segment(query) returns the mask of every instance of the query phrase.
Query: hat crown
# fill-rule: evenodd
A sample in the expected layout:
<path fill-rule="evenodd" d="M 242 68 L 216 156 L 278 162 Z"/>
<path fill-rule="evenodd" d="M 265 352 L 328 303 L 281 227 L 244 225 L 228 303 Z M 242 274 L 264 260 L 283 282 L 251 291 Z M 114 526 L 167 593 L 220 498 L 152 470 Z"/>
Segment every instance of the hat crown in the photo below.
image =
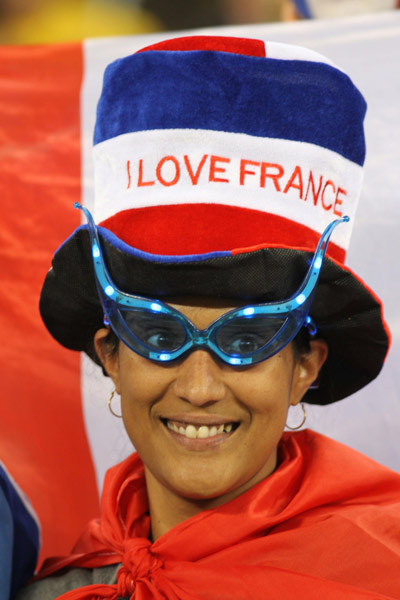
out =
<path fill-rule="evenodd" d="M 106 69 L 95 130 L 96 217 L 125 242 L 150 253 L 188 255 L 261 246 L 281 246 L 313 250 L 320 235 L 330 221 L 345 215 L 354 216 L 359 196 L 365 152 L 363 125 L 366 103 L 348 76 L 319 54 L 307 49 L 259 40 L 210 36 L 194 36 L 165 41 L 148 47 L 135 54 L 115 61 Z M 330 255 L 343 261 L 349 242 L 351 226 L 335 235 Z"/>

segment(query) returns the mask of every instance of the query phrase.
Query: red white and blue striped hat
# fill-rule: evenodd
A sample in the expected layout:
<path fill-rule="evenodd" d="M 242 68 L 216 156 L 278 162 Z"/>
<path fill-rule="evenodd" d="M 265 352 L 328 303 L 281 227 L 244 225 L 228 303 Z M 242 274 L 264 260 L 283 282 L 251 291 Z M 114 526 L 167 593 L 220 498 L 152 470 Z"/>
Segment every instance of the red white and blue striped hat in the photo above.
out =
<path fill-rule="evenodd" d="M 350 224 L 338 227 L 329 245 L 311 315 L 331 348 L 318 391 L 309 392 L 309 402 L 329 403 L 360 389 L 379 373 L 389 344 L 379 301 L 362 282 L 343 265 L 361 188 L 365 148 L 363 126 L 366 103 L 348 76 L 321 55 L 303 48 L 251 39 L 205 36 L 178 38 L 151 46 L 133 55 L 117 60 L 106 68 L 94 135 L 95 215 L 109 268 L 116 284 L 125 291 L 153 297 L 178 296 L 216 296 L 247 301 L 276 301 L 290 296 L 302 280 L 321 233 L 332 220 L 343 215 L 350 215 Z M 41 313 L 50 332 L 65 346 L 93 354 L 92 335 L 102 324 L 102 314 L 96 291 L 86 226 L 80 227 L 56 253 L 42 292 Z"/>

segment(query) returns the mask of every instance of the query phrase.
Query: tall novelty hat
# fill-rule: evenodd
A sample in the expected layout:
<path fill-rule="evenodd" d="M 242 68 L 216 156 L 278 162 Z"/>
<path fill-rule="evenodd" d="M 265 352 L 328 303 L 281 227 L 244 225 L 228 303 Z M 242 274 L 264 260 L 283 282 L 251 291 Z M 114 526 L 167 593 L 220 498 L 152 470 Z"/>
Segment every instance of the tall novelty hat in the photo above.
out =
<path fill-rule="evenodd" d="M 347 75 L 317 53 L 298 47 L 239 38 L 198 36 L 174 39 L 150 46 L 135 54 L 114 62 L 106 69 L 94 136 L 95 186 L 95 220 L 106 267 L 117 287 L 127 293 L 159 299 L 170 296 L 200 296 L 236 299 L 238 303 L 277 302 L 292 296 L 302 282 L 321 235 L 332 220 L 348 215 L 351 221 L 336 228 L 325 257 L 310 312 L 320 334 L 329 344 L 329 355 L 321 373 L 320 387 L 307 392 L 306 402 L 327 404 L 359 390 L 380 372 L 389 343 L 378 298 L 343 264 L 360 192 L 365 151 L 363 126 L 366 103 Z M 93 335 L 103 324 L 103 312 L 97 292 L 88 226 L 78 228 L 57 251 L 43 287 L 40 306 L 44 322 L 53 336 L 67 348 L 86 351 L 94 360 Z"/>

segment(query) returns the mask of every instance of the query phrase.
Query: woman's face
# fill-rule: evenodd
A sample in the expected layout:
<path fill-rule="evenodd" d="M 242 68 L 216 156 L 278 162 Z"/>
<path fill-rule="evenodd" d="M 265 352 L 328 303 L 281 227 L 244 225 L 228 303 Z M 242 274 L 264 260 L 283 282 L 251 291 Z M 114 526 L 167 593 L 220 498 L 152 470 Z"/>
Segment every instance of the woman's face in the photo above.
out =
<path fill-rule="evenodd" d="M 297 404 L 315 379 L 327 353 L 326 344 L 320 340 L 312 341 L 310 354 L 296 356 L 291 343 L 275 356 L 253 366 L 238 368 L 227 365 L 204 350 L 196 350 L 179 362 L 167 364 L 155 363 L 136 354 L 121 343 L 116 354 L 108 357 L 102 342 L 108 331 L 103 329 L 97 332 L 95 340 L 97 350 L 120 395 L 123 420 L 129 436 L 145 465 L 147 473 L 162 486 L 180 497 L 195 499 L 220 499 L 220 503 L 237 496 L 271 473 L 276 468 L 277 446 L 284 428 L 289 406 Z M 201 330 L 234 306 L 222 302 L 180 301 L 168 302 L 183 313 Z"/>

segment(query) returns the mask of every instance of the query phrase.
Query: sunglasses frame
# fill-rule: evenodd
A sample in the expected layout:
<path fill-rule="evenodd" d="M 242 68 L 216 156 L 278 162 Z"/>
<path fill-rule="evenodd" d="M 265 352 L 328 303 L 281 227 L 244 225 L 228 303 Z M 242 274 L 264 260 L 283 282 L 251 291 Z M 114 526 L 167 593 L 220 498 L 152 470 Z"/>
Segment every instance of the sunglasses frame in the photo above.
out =
<path fill-rule="evenodd" d="M 120 340 L 136 353 L 148 359 L 162 363 L 174 361 L 197 349 L 205 349 L 210 351 L 224 362 L 233 366 L 246 366 L 266 360 L 284 348 L 295 337 L 302 327 L 306 327 L 312 337 L 316 334 L 317 329 L 309 314 L 327 247 L 333 231 L 340 223 L 349 221 L 349 217 L 345 216 L 331 222 L 322 233 L 310 265 L 300 286 L 292 296 L 279 302 L 259 303 L 232 309 L 218 318 L 206 330 L 199 330 L 188 318 L 175 308 L 159 300 L 126 293 L 119 289 L 112 280 L 104 261 L 98 231 L 90 211 L 79 203 L 73 205 L 84 212 L 88 225 L 97 289 L 104 313 L 104 323 L 112 329 Z M 227 353 L 218 345 L 217 336 L 222 327 L 236 319 L 245 319 L 250 321 L 259 316 L 284 319 L 284 322 L 270 340 L 256 351 L 247 354 Z M 185 331 L 185 339 L 179 347 L 172 351 L 154 351 L 129 329 L 121 311 L 144 311 L 148 314 L 158 315 L 164 314 L 178 322 Z"/>

